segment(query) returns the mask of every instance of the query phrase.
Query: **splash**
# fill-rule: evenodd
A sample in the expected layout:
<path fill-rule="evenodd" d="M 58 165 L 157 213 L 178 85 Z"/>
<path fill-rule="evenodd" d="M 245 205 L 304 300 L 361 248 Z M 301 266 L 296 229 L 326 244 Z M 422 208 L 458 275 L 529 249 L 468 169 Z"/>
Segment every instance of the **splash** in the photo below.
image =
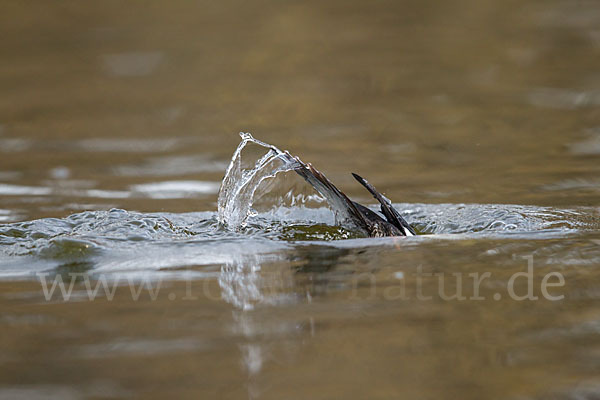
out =
<path fill-rule="evenodd" d="M 218 198 L 218 217 L 220 224 L 232 230 L 238 230 L 246 226 L 246 221 L 252 213 L 252 206 L 255 193 L 264 180 L 275 177 L 278 173 L 290 171 L 298 167 L 298 162 L 288 154 L 274 146 L 253 138 L 251 134 L 240 132 L 242 140 L 233 155 L 220 188 Z M 257 159 L 252 167 L 244 168 L 242 154 L 247 145 L 252 143 L 267 149 L 266 153 Z"/>

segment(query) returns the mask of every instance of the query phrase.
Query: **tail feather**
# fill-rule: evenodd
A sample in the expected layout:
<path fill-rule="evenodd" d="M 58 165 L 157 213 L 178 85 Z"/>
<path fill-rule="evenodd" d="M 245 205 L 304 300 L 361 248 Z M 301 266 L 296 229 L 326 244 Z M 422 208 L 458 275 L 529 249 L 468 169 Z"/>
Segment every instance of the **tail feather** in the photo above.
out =
<path fill-rule="evenodd" d="M 297 157 L 293 157 L 299 166 L 294 170 L 319 192 L 319 193 L 325 197 L 334 210 L 337 220 L 341 216 L 343 220 L 348 220 L 367 233 L 369 232 L 369 223 L 353 202 L 318 170 L 313 167 L 310 163 L 306 164 Z"/>
<path fill-rule="evenodd" d="M 359 175 L 352 173 L 353 177 L 366 188 L 381 205 L 381 211 L 388 221 L 402 231 L 407 236 L 417 235 L 414 230 L 399 213 L 392 205 L 391 201 L 376 190 L 375 187 Z"/>

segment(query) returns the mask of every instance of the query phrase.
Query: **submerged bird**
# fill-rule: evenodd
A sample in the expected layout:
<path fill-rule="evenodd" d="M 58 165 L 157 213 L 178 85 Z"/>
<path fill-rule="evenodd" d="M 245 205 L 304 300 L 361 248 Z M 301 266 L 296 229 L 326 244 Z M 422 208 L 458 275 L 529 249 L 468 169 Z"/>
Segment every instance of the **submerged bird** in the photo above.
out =
<path fill-rule="evenodd" d="M 380 204 L 381 215 L 358 203 L 351 200 L 320 172 L 309 163 L 305 163 L 297 157 L 293 156 L 287 151 L 283 151 L 272 145 L 253 138 L 251 134 L 240 132 L 242 141 L 236 150 L 227 171 L 220 190 L 218 203 L 219 207 L 220 220 L 224 221 L 229 197 L 240 195 L 241 188 L 234 191 L 227 189 L 230 181 L 240 178 L 239 156 L 245 145 L 250 142 L 271 150 L 272 152 L 265 155 L 257 161 L 253 173 L 245 175 L 243 187 L 256 180 L 256 172 L 273 161 L 273 157 L 279 158 L 284 162 L 284 166 L 275 172 L 293 170 L 306 180 L 315 190 L 325 197 L 335 215 L 336 223 L 352 227 L 370 237 L 411 236 L 417 235 L 415 231 L 392 205 L 391 201 L 380 193 L 372 185 L 359 175 L 352 173 L 353 177 L 367 189 Z M 254 188 L 262 181 L 264 177 L 256 181 Z M 255 194 L 253 190 L 249 192 L 250 198 Z"/>
<path fill-rule="evenodd" d="M 392 205 L 391 201 L 380 193 L 367 180 L 352 172 L 353 177 L 366 188 L 379 203 L 383 217 L 366 207 L 351 200 L 327 178 L 310 164 L 306 164 L 297 157 L 291 156 L 288 152 L 284 153 L 296 161 L 297 167 L 293 169 L 326 198 L 336 214 L 336 220 L 342 220 L 353 225 L 371 237 L 408 236 L 416 235 L 415 231 Z"/>

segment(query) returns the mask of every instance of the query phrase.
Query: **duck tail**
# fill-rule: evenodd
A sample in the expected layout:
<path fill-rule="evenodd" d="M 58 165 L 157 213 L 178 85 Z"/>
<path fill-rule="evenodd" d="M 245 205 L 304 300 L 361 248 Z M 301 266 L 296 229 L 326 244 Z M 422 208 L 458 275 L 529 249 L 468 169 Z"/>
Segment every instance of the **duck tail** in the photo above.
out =
<path fill-rule="evenodd" d="M 368 222 L 365 217 L 351 200 L 331 182 L 328 178 L 309 163 L 306 164 L 297 157 L 293 157 L 298 164 L 295 170 L 302 177 L 318 192 L 325 197 L 332 208 L 336 216 L 336 220 L 347 220 L 366 232 L 368 232 Z"/>
<path fill-rule="evenodd" d="M 392 205 L 391 201 L 375 189 L 376 188 L 358 174 L 352 173 L 353 177 L 367 189 L 380 204 L 382 213 L 386 217 L 387 221 L 395 226 L 406 236 L 412 236 L 417 235 L 415 231 Z"/>

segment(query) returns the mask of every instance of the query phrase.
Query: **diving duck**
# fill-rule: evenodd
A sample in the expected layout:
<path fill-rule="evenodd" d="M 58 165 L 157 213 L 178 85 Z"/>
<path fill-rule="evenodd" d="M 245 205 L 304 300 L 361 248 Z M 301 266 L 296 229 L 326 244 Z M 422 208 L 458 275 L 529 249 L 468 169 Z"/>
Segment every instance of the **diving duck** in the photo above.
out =
<path fill-rule="evenodd" d="M 293 158 L 297 164 L 295 171 L 301 176 L 316 190 L 325 197 L 336 215 L 336 221 L 342 221 L 350 224 L 365 233 L 370 237 L 411 236 L 417 235 L 415 231 L 392 205 L 391 201 L 379 192 L 364 178 L 354 173 L 351 174 L 361 185 L 365 187 L 380 204 L 381 215 L 358 203 L 351 200 L 327 178 L 310 164 L 302 162 L 298 157 L 294 157 L 286 152 L 288 156 Z"/>

